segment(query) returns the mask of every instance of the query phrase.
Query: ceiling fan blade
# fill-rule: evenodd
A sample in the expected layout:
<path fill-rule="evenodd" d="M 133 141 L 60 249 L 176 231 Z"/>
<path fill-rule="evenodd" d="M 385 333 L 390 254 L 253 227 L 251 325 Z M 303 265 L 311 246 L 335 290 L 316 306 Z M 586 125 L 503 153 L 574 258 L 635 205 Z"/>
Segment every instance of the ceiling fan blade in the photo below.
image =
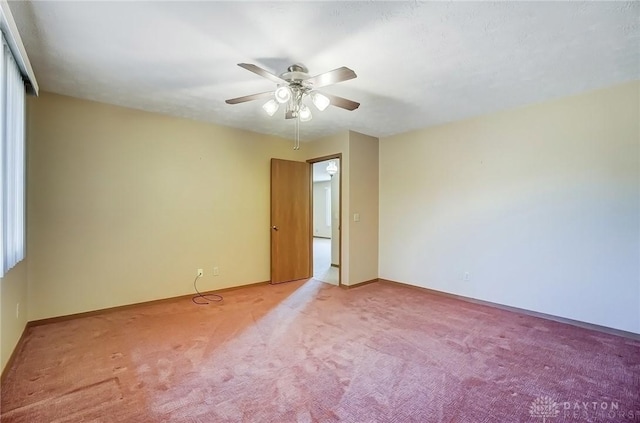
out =
<path fill-rule="evenodd" d="M 294 112 L 291 110 L 287 110 L 285 114 L 285 119 L 291 119 L 295 118 Z"/>
<path fill-rule="evenodd" d="M 256 65 L 252 64 L 243 63 L 239 63 L 238 66 L 239 66 L 254 73 L 270 80 L 278 84 L 286 84 L 288 82 Z"/>
<path fill-rule="evenodd" d="M 325 96 L 330 99 L 330 104 L 334 106 L 339 107 L 351 111 L 357 109 L 360 105 L 360 103 L 347 99 L 337 96 L 325 93 L 321 93 Z"/>
<path fill-rule="evenodd" d="M 236 104 L 254 100 L 257 100 L 265 98 L 271 97 L 274 95 L 274 91 L 267 91 L 269 92 L 264 92 L 245 96 L 229 99 L 225 101 L 228 104 Z"/>
<path fill-rule="evenodd" d="M 314 88 L 319 88 L 340 82 L 352 79 L 357 77 L 356 73 L 352 70 L 346 67 L 342 67 L 315 76 L 305 80 L 305 84 L 309 84 Z"/>

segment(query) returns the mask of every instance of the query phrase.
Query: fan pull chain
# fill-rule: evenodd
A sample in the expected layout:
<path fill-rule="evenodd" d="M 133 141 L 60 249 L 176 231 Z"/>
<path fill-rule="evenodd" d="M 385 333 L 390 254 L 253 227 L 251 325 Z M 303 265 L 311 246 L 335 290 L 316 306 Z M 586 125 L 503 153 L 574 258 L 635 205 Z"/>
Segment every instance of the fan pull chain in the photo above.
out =
<path fill-rule="evenodd" d="M 295 120 L 295 135 L 294 150 L 298 150 L 300 149 L 299 130 L 299 112 L 298 115 Z"/>

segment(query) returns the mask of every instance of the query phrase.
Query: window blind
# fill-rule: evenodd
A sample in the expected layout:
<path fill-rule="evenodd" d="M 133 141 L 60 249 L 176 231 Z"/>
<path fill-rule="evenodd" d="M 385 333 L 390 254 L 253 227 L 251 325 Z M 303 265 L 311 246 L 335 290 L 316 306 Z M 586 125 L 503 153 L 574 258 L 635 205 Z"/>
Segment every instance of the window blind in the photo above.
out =
<path fill-rule="evenodd" d="M 0 278 L 25 257 L 25 182 L 26 176 L 25 167 L 25 86 L 19 69 L 3 36 L 0 57 Z"/>

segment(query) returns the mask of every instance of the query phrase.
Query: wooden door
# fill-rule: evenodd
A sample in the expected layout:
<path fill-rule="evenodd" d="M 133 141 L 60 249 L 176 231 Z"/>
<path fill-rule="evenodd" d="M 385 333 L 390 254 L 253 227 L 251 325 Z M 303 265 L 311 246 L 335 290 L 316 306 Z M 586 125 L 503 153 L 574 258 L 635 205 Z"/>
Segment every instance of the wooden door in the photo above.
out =
<path fill-rule="evenodd" d="M 309 163 L 275 159 L 271 159 L 271 284 L 309 278 L 312 276 L 311 261 L 311 234 L 310 217 L 311 190 L 310 167 Z"/>

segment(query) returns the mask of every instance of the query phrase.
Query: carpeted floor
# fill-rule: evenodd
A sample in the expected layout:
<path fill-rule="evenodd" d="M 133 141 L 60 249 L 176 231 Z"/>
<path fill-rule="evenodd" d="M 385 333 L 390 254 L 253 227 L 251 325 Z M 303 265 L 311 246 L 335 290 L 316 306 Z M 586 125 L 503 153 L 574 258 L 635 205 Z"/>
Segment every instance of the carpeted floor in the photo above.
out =
<path fill-rule="evenodd" d="M 2 385 L 1 420 L 5 422 L 328 422 L 603 422 L 640 421 L 640 342 L 436 295 L 416 289 L 380 282 L 349 290 L 312 280 L 272 286 L 258 286 L 227 292 L 223 303 L 199 306 L 186 299 L 30 328 L 21 351 Z"/>

